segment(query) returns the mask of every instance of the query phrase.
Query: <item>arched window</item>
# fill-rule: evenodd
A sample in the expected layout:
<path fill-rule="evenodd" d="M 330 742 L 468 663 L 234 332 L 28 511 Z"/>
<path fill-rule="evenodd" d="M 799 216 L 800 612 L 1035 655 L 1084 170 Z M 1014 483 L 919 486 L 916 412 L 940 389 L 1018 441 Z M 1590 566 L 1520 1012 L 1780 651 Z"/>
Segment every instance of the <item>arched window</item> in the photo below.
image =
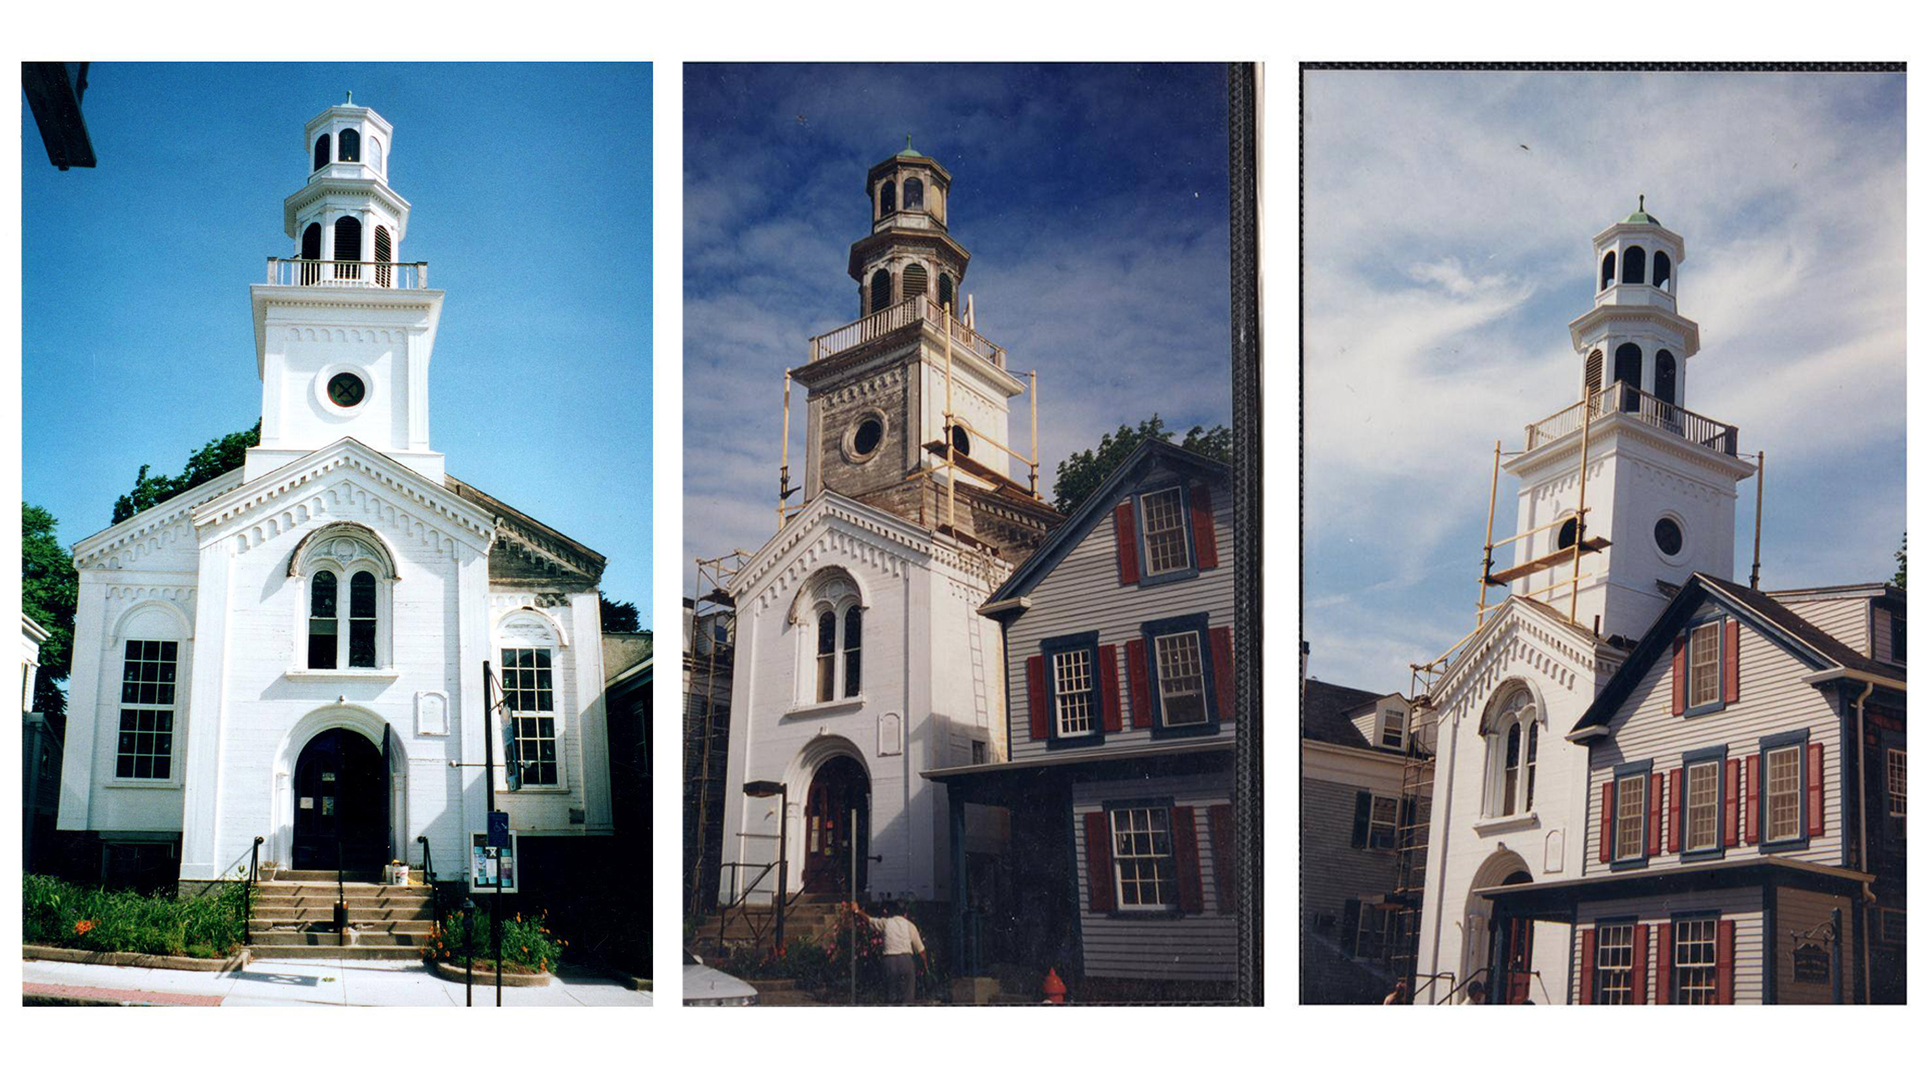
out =
<path fill-rule="evenodd" d="M 1617 347 L 1615 355 L 1615 380 L 1624 384 L 1620 395 L 1619 410 L 1626 412 L 1638 411 L 1638 392 L 1642 382 L 1642 351 L 1637 344 L 1629 342 Z"/>
<path fill-rule="evenodd" d="M 1570 516 L 1561 523 L 1556 535 L 1556 550 L 1568 548 L 1573 545 L 1577 537 L 1577 517 Z"/>
<path fill-rule="evenodd" d="M 360 268 L 358 264 L 362 257 L 362 230 L 360 220 L 351 216 L 344 216 L 336 221 L 334 227 L 334 277 L 338 279 L 354 279 L 360 277 Z"/>
<path fill-rule="evenodd" d="M 1603 257 L 1601 266 L 1600 287 L 1602 291 L 1613 286 L 1615 282 L 1615 275 L 1616 261 L 1614 252 L 1608 251 Z"/>
<path fill-rule="evenodd" d="M 952 309 L 954 302 L 954 284 L 950 275 L 943 273 L 938 276 L 938 292 L 937 296 L 939 307 L 946 309 Z"/>
<path fill-rule="evenodd" d="M 343 163 L 357 163 L 360 159 L 360 141 L 357 129 L 351 128 L 346 128 L 339 131 L 338 146 L 339 161 Z"/>
<path fill-rule="evenodd" d="M 895 187 L 892 180 L 887 180 L 882 185 L 880 191 L 880 215 L 885 216 L 894 213 L 896 209 L 895 194 Z"/>
<path fill-rule="evenodd" d="M 512 717 L 511 736 L 523 786 L 556 787 L 566 782 L 566 763 L 560 751 L 566 742 L 569 717 L 563 701 L 564 681 L 556 677 L 562 669 L 563 651 L 568 643 L 560 628 L 543 613 L 523 607 L 503 616 L 494 629 L 502 703 Z M 509 732 L 494 728 L 495 737 L 505 738 Z"/>
<path fill-rule="evenodd" d="M 318 171 L 330 163 L 330 135 L 323 133 L 316 140 L 314 148 L 313 167 L 314 171 Z"/>
<path fill-rule="evenodd" d="M 1541 733 L 1541 725 L 1536 721 L 1529 725 L 1527 735 L 1525 793 L 1525 809 L 1531 810 L 1534 804 L 1535 785 L 1537 765 L 1538 744 Z"/>
<path fill-rule="evenodd" d="M 835 699 L 836 636 L 836 617 L 832 610 L 820 612 L 817 625 L 816 668 L 816 700 L 823 703 Z"/>
<path fill-rule="evenodd" d="M 1659 400 L 1668 404 L 1677 404 L 1677 363 L 1673 355 L 1665 349 L 1658 351 L 1656 355 L 1655 383 L 1654 394 Z"/>
<path fill-rule="evenodd" d="M 902 197 L 903 209 L 910 210 L 921 209 L 924 205 L 924 184 L 919 178 L 908 178 L 902 184 Z"/>
<path fill-rule="evenodd" d="M 300 268 L 300 285 L 312 285 L 318 281 L 320 273 L 319 262 L 324 258 L 322 246 L 322 227 L 316 222 L 308 225 L 302 234 L 300 256 L 304 264 Z"/>
<path fill-rule="evenodd" d="M 1589 396 L 1601 388 L 1604 364 L 1604 354 L 1602 350 L 1596 348 L 1587 356 L 1583 384 L 1585 393 Z"/>
<path fill-rule="evenodd" d="M 842 662 L 843 680 L 843 697 L 859 697 L 861 686 L 861 633 L 863 617 L 861 608 L 854 606 L 846 611 L 843 629 Z"/>
<path fill-rule="evenodd" d="M 1503 738 L 1504 748 L 1504 761 L 1502 781 L 1502 817 L 1516 814 L 1516 804 L 1519 788 L 1522 732 L 1519 725 L 1515 723 L 1506 726 Z"/>
<path fill-rule="evenodd" d="M 907 266 L 902 275 L 902 301 L 909 300 L 926 293 L 928 285 L 928 272 L 924 266 L 916 263 Z"/>
<path fill-rule="evenodd" d="M 1625 250 L 1622 262 L 1622 279 L 1624 284 L 1642 284 L 1645 280 L 1646 260 L 1644 248 L 1631 246 Z"/>
<path fill-rule="evenodd" d="M 1665 251 L 1656 251 L 1654 259 L 1652 284 L 1656 288 L 1671 291 L 1672 285 L 1671 278 L 1672 274 L 1671 259 Z"/>
<path fill-rule="evenodd" d="M 892 305 L 892 275 L 887 269 L 882 268 L 876 271 L 871 281 L 869 292 L 870 299 L 868 315 L 880 311 Z"/>
<path fill-rule="evenodd" d="M 376 173 L 384 171 L 383 153 L 382 145 L 378 139 L 370 136 L 367 141 L 367 163 Z"/>
<path fill-rule="evenodd" d="M 376 226 L 374 234 L 373 254 L 376 265 L 375 270 L 377 284 L 383 287 L 392 287 L 392 248 L 390 231 L 384 225 Z"/>
<path fill-rule="evenodd" d="M 308 629 L 308 669 L 335 669 L 338 665 L 338 584 L 336 576 L 331 571 L 321 570 L 311 578 Z"/>
<path fill-rule="evenodd" d="M 374 575 L 362 569 L 351 576 L 349 591 L 349 613 L 348 668 L 376 668 L 377 584 Z"/>
<path fill-rule="evenodd" d="M 1544 737 L 1545 729 L 1530 691 L 1517 683 L 1493 701 L 1482 731 L 1487 741 L 1489 760 L 1486 797 L 1483 801 L 1484 812 L 1490 817 L 1504 817 L 1530 811 L 1533 807 L 1539 740 Z"/>

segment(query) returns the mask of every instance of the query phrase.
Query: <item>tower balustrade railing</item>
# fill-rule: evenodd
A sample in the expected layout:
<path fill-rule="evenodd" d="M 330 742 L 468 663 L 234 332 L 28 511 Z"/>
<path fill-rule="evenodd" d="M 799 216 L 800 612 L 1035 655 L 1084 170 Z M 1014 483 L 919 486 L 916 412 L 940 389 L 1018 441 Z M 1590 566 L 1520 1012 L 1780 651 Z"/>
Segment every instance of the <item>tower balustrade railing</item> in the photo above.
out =
<path fill-rule="evenodd" d="M 360 287 L 423 289 L 427 287 L 427 262 L 403 263 L 380 261 L 292 259 L 269 257 L 266 284 L 279 286 Z"/>
<path fill-rule="evenodd" d="M 1668 432 L 1696 445 L 1732 456 L 1737 454 L 1737 428 L 1675 405 L 1628 383 L 1618 381 L 1592 394 L 1590 401 L 1595 419 L 1609 415 L 1618 415 Z M 1577 402 L 1528 427 L 1526 448 L 1530 451 L 1579 432 L 1582 426 L 1582 403 Z"/>
<path fill-rule="evenodd" d="M 939 332 L 944 332 L 947 323 L 942 308 L 930 295 L 922 294 L 880 310 L 844 326 L 815 337 L 811 340 L 810 361 L 816 362 L 917 323 L 929 323 Z M 962 322 L 956 314 L 951 323 L 954 344 L 1003 370 L 1007 367 L 1007 352 Z"/>

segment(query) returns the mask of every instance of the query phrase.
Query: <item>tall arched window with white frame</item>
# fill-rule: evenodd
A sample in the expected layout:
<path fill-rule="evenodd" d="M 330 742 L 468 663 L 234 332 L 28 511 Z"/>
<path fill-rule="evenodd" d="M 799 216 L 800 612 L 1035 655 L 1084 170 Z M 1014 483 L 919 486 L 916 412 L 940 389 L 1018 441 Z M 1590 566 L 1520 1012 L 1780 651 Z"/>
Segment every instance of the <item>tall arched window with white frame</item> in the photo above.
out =
<path fill-rule="evenodd" d="M 864 623 L 865 610 L 859 589 L 847 571 L 831 566 L 814 574 L 796 595 L 789 617 L 791 624 L 804 633 L 802 662 L 797 670 L 795 701 L 799 704 L 824 704 L 861 697 L 863 687 Z"/>
<path fill-rule="evenodd" d="M 1483 805 L 1486 817 L 1503 817 L 1526 813 L 1533 809 L 1537 776 L 1539 744 L 1546 731 L 1533 696 L 1524 685 L 1514 685 L 1495 696 L 1482 730 L 1487 742 L 1488 763 L 1486 796 Z"/>
<path fill-rule="evenodd" d="M 816 701 L 823 702 L 834 700 L 836 691 L 837 627 L 837 615 L 831 610 L 823 610 L 816 616 Z"/>
<path fill-rule="evenodd" d="M 517 763 L 521 788 L 554 788 L 567 786 L 567 764 L 562 755 L 568 722 L 564 692 L 569 664 L 562 630 L 546 613 L 531 608 L 519 608 L 502 618 L 493 634 L 497 645 L 500 700 L 506 712 L 506 725 L 496 726 L 493 738 L 512 741 L 511 761 Z"/>
<path fill-rule="evenodd" d="M 369 530 L 357 524 L 324 528 L 302 541 L 291 559 L 290 574 L 304 580 L 302 624 L 305 640 L 305 668 L 311 671 L 391 668 L 391 587 L 397 576 L 388 547 Z"/>

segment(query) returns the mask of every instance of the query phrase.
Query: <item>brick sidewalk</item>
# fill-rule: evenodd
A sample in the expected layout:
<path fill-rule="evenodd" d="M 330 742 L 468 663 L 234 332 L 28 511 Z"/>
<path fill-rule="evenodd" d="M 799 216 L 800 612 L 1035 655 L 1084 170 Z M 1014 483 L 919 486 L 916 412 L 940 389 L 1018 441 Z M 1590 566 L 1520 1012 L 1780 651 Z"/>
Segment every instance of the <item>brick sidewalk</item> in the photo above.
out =
<path fill-rule="evenodd" d="M 23 997 L 36 1004 L 63 1004 L 76 999 L 123 1005 L 166 1006 L 221 1006 L 223 999 L 219 996 L 214 996 L 117 988 L 28 982 L 23 984 Z M 33 1002 L 36 998 L 48 1000 Z"/>

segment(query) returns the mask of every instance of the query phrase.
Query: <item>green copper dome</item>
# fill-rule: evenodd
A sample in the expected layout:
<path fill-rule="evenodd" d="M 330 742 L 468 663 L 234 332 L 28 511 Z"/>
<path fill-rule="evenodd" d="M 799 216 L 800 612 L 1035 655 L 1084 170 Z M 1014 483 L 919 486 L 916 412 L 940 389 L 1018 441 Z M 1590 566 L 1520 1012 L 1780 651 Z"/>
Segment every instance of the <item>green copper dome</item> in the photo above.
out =
<path fill-rule="evenodd" d="M 1644 195 L 1640 195 L 1639 200 L 1639 206 L 1637 210 L 1621 220 L 1620 224 L 1647 224 L 1655 226 L 1661 226 L 1659 220 L 1646 212 L 1644 206 Z"/>
<path fill-rule="evenodd" d="M 913 149 L 910 131 L 906 139 L 906 147 L 895 156 L 900 157 L 910 157 L 917 158 L 926 156 Z"/>

